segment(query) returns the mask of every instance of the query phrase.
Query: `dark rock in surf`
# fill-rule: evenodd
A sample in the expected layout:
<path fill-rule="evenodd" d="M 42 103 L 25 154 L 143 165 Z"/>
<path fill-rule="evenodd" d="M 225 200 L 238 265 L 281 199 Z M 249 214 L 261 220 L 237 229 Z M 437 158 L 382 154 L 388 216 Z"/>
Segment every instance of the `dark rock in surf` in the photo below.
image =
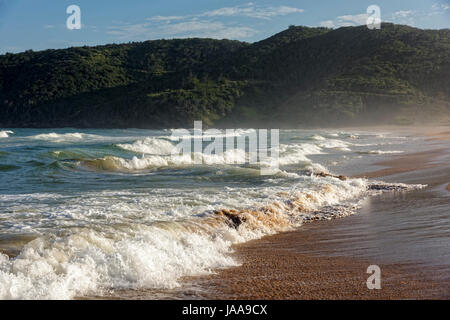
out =
<path fill-rule="evenodd" d="M 223 210 L 216 211 L 215 214 L 226 217 L 229 225 L 233 228 L 237 229 L 240 225 L 246 221 L 246 218 L 240 215 L 238 211 L 234 210 L 227 210 L 223 209 Z"/>
<path fill-rule="evenodd" d="M 315 176 L 322 177 L 331 177 L 339 179 L 342 181 L 346 181 L 347 179 L 347 177 L 343 175 L 338 175 L 340 176 L 329 174 L 324 172 L 320 172 L 318 173 L 314 173 Z"/>

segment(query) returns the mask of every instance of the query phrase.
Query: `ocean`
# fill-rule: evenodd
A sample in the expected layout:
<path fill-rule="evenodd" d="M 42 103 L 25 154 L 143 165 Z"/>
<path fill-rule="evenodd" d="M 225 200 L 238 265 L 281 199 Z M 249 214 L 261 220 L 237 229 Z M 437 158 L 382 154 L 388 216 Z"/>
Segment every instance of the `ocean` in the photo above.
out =
<path fill-rule="evenodd" d="M 0 299 L 71 299 L 76 297 L 108 295 L 114 290 L 135 289 L 169 289 L 183 286 L 182 277 L 212 273 L 216 269 L 239 265 L 232 255 L 233 245 L 276 233 L 295 229 L 312 220 L 334 219 L 356 214 L 364 201 L 381 193 L 409 192 L 428 187 L 422 184 L 408 184 L 350 177 L 366 172 L 369 165 L 393 155 L 430 150 L 425 138 L 396 132 L 328 129 L 318 130 L 279 130 L 279 169 L 268 175 L 261 175 L 259 166 L 252 164 L 231 164 L 219 155 L 203 156 L 203 164 L 192 164 L 184 158 L 172 158 L 171 153 L 175 145 L 171 130 L 112 129 L 106 130 L 58 129 L 1 129 L 0 134 Z M 227 155 L 236 159 L 248 156 L 248 147 Z M 236 136 L 249 134 L 247 129 L 235 130 Z M 194 135 L 190 139 L 200 139 Z"/>

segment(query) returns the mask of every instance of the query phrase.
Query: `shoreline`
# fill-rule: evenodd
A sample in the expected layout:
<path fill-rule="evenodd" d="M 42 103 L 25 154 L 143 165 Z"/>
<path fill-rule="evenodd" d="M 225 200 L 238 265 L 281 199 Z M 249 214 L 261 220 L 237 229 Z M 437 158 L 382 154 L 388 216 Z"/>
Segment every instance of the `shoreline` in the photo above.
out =
<path fill-rule="evenodd" d="M 382 290 L 367 290 L 366 281 L 369 276 L 366 272 L 368 265 L 375 264 L 369 259 L 347 255 L 333 256 L 333 248 L 327 248 L 326 243 L 334 240 L 340 234 L 328 233 L 331 228 L 344 228 L 350 224 L 352 217 L 348 218 L 308 223 L 297 230 L 266 237 L 234 246 L 235 256 L 243 265 L 219 271 L 212 275 L 189 278 L 185 282 L 194 283 L 205 291 L 201 298 L 212 299 L 236 299 L 240 300 L 269 299 L 348 299 L 450 299 L 448 287 L 450 280 L 438 267 L 423 266 L 418 263 L 390 262 L 377 263 L 382 270 Z M 438 148 L 430 151 L 394 156 L 387 160 L 373 164 L 386 168 L 365 173 L 355 177 L 377 178 L 399 174 L 414 173 L 421 177 L 426 185 L 429 179 L 421 174 L 421 170 L 437 168 L 443 164 L 433 161 L 445 154 L 446 149 Z M 450 141 L 450 132 L 434 132 L 428 141 Z M 341 246 L 351 241 L 342 238 Z M 450 184 L 446 188 L 449 192 Z"/>

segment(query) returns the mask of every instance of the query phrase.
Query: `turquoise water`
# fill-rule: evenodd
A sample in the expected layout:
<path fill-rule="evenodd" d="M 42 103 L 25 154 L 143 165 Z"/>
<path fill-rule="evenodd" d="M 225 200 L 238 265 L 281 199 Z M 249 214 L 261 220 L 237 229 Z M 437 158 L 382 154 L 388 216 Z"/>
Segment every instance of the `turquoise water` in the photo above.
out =
<path fill-rule="evenodd" d="M 0 298 L 43 299 L 49 298 L 66 299 L 91 294 L 100 295 L 112 289 L 173 288 L 182 285 L 179 281 L 182 276 L 208 273 L 217 268 L 238 265 L 230 254 L 232 244 L 299 227 L 305 220 L 325 219 L 357 213 L 362 200 L 380 191 L 371 190 L 372 181 L 364 179 L 348 179 L 344 181 L 333 177 L 317 177 L 314 173 L 323 172 L 351 174 L 363 172 L 369 164 L 386 156 L 425 148 L 424 139 L 385 132 L 345 132 L 337 130 L 280 130 L 280 168 L 270 175 L 260 175 L 261 166 L 253 164 L 230 164 L 223 159 L 243 160 L 248 154 L 248 148 L 227 153 L 225 157 L 203 156 L 204 164 L 192 164 L 184 158 L 172 158 L 171 152 L 176 144 L 169 130 L 1 129 L 0 137 L 0 253 L 0 294 Z M 215 211 L 222 209 L 244 210 L 245 224 L 233 225 L 226 216 L 217 215 Z M 416 189 L 424 186 L 385 183 L 386 189 Z M 233 136 L 247 135 L 250 130 L 237 130 Z"/>

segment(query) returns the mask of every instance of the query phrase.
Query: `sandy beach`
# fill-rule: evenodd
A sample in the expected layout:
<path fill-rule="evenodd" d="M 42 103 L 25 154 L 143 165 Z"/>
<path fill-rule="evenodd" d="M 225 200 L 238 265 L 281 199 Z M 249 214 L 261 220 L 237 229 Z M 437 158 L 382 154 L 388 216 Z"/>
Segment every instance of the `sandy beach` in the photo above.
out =
<path fill-rule="evenodd" d="M 411 259 L 397 259 L 380 252 L 372 256 L 358 253 L 354 249 L 365 240 L 367 247 L 377 248 L 368 235 L 354 236 L 362 225 L 366 227 L 363 213 L 348 218 L 329 221 L 322 221 L 306 224 L 296 231 L 276 235 L 236 246 L 236 255 L 243 264 L 238 267 L 219 271 L 213 275 L 189 280 L 204 288 L 206 298 L 215 299 L 446 299 L 450 298 L 450 282 L 447 265 L 427 265 Z M 450 185 L 448 185 L 450 171 L 447 162 L 441 158 L 447 155 L 449 150 L 440 146 L 431 151 L 398 156 L 394 156 L 389 160 L 373 164 L 385 168 L 368 172 L 359 176 L 371 178 L 387 178 L 394 175 L 396 181 L 406 180 L 429 185 L 429 188 L 440 188 L 449 191 Z M 366 272 L 368 265 L 378 264 L 382 271 L 382 290 L 369 290 L 366 285 L 366 281 L 369 276 Z M 368 215 L 375 213 L 384 214 L 389 211 L 392 196 L 382 196 L 376 201 L 371 201 L 371 205 L 361 210 Z M 431 132 L 429 130 L 418 133 L 430 135 L 430 143 L 437 141 L 448 142 L 450 136 L 449 132 Z M 396 195 L 400 206 L 406 207 L 421 200 L 426 191 L 420 191 L 412 195 L 412 200 L 402 202 L 402 195 Z M 362 245 L 359 252 L 366 251 Z M 413 178 L 401 177 L 406 174 Z"/>

